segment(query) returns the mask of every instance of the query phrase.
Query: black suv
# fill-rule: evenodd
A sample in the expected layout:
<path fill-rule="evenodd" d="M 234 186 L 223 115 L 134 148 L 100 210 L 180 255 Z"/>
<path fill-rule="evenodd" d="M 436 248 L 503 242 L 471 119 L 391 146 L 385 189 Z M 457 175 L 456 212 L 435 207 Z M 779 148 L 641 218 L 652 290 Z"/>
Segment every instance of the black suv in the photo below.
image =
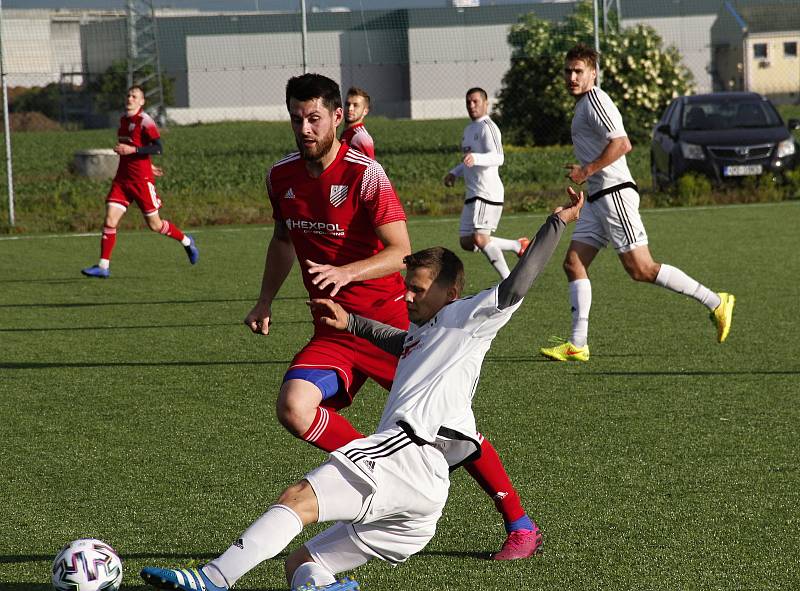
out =
<path fill-rule="evenodd" d="M 768 175 L 776 177 L 800 164 L 800 149 L 790 130 L 800 129 L 800 120 L 790 119 L 786 126 L 771 102 L 760 94 L 741 92 L 725 92 L 678 97 L 669 105 L 654 129 L 651 147 L 651 169 L 654 188 L 659 190 L 675 182 L 682 175 L 688 172 L 702 173 L 718 183 L 748 176 Z"/>

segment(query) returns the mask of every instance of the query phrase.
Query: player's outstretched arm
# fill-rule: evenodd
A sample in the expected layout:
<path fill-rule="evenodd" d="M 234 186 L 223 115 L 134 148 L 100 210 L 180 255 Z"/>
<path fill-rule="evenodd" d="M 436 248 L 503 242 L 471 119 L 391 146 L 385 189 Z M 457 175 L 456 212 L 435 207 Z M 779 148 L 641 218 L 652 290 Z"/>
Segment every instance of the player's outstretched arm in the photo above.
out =
<path fill-rule="evenodd" d="M 271 303 L 291 270 L 295 257 L 295 252 L 287 229 L 284 223 L 276 220 L 273 236 L 268 246 L 260 293 L 258 301 L 245 318 L 244 322 L 254 334 L 268 335 L 271 321 Z"/>
<path fill-rule="evenodd" d="M 540 228 L 523 256 L 511 272 L 509 276 L 500 283 L 498 290 L 498 307 L 502 309 L 512 306 L 522 299 L 527 293 L 552 256 L 555 249 L 567 224 L 578 219 L 580 211 L 584 203 L 584 192 L 577 193 L 569 186 L 567 192 L 570 198 L 570 202 L 563 206 L 557 207 Z"/>
<path fill-rule="evenodd" d="M 352 334 L 365 339 L 371 342 L 381 349 L 397 357 L 402 353 L 404 343 L 407 332 L 392 326 L 354 314 L 346 312 L 340 305 L 328 299 L 313 299 L 308 302 L 315 320 L 324 325 L 340 330 L 346 330 Z"/>

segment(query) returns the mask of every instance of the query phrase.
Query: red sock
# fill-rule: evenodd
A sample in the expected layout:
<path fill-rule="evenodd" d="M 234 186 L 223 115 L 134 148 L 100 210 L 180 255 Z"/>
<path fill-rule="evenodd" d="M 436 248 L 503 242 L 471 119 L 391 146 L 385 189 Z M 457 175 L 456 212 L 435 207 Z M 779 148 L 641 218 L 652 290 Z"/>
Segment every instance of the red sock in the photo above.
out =
<path fill-rule="evenodd" d="M 494 501 L 497 509 L 502 515 L 505 522 L 510 523 L 526 514 L 522 507 L 518 493 L 513 486 L 507 473 L 496 451 L 490 442 L 484 438 L 481 445 L 481 458 L 465 466 L 468 472 Z"/>
<path fill-rule="evenodd" d="M 104 226 L 103 229 L 101 241 L 101 251 L 100 258 L 103 259 L 110 260 L 112 251 L 115 245 L 117 232 L 116 228 Z"/>
<path fill-rule="evenodd" d="M 171 224 L 166 220 L 162 220 L 162 225 L 160 233 L 174 239 L 178 241 L 182 241 L 185 235 L 178 227 L 173 224 Z"/>
<path fill-rule="evenodd" d="M 318 406 L 315 418 L 307 432 L 303 434 L 302 439 L 325 451 L 330 452 L 356 439 L 363 438 L 363 434 L 359 432 L 342 416 L 332 409 Z"/>

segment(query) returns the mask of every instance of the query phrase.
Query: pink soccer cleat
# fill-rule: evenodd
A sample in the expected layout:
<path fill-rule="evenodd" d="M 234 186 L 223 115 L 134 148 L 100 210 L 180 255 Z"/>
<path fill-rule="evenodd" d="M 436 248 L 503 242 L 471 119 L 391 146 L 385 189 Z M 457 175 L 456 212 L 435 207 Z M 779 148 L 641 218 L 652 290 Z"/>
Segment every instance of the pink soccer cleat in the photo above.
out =
<path fill-rule="evenodd" d="M 543 543 L 541 532 L 537 525 L 534 523 L 534 530 L 517 530 L 509 533 L 500 551 L 491 556 L 493 560 L 511 560 L 529 558 L 535 555 L 542 549 Z"/>

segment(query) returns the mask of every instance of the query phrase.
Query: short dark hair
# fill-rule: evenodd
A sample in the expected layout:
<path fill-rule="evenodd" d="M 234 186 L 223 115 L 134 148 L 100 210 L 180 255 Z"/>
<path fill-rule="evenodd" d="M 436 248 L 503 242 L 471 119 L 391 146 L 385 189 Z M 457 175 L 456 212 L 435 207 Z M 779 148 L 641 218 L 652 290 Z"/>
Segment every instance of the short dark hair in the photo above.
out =
<path fill-rule="evenodd" d="M 364 98 L 367 106 L 370 106 L 371 100 L 370 96 L 364 89 L 355 86 L 351 86 L 347 92 L 347 97 L 354 96 L 359 96 Z"/>
<path fill-rule="evenodd" d="M 307 73 L 302 75 L 290 78 L 286 86 L 286 105 L 288 110 L 291 98 L 302 102 L 319 98 L 327 109 L 332 112 L 336 109 L 342 107 L 342 101 L 339 85 L 333 80 L 320 74 L 312 73 Z"/>
<path fill-rule="evenodd" d="M 146 95 L 146 94 L 143 88 L 139 85 L 132 85 L 127 89 L 126 94 L 127 94 L 134 90 L 139 90 L 142 95 L 144 99 Z"/>
<path fill-rule="evenodd" d="M 568 51 L 566 55 L 566 61 L 581 60 L 587 63 L 591 68 L 596 70 L 600 53 L 593 48 L 583 43 L 579 43 Z"/>
<path fill-rule="evenodd" d="M 480 87 L 474 87 L 467 90 L 465 97 L 466 96 L 468 96 L 474 93 L 479 93 L 482 95 L 483 99 L 488 101 L 488 95 L 486 91 L 482 88 Z"/>
<path fill-rule="evenodd" d="M 404 257 L 403 261 L 409 271 L 418 268 L 426 268 L 430 270 L 435 283 L 447 288 L 454 287 L 459 298 L 465 283 L 463 263 L 456 254 L 444 247 L 431 247 L 411 254 Z"/>

